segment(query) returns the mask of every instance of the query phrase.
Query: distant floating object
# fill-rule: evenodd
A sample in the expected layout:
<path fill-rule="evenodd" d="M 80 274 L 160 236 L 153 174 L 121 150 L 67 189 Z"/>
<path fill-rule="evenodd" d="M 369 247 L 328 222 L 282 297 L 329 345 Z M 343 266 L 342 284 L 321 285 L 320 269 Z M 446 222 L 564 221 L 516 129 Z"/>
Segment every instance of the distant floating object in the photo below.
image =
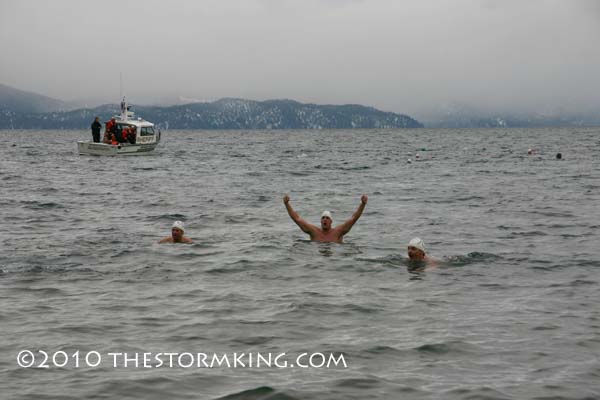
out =
<path fill-rule="evenodd" d="M 412 163 L 412 161 L 409 157 L 407 160 L 407 163 Z"/>
<path fill-rule="evenodd" d="M 562 154 L 561 153 L 557 153 L 556 155 L 556 159 L 559 160 L 563 159 L 562 158 Z"/>
<path fill-rule="evenodd" d="M 527 152 L 528 155 L 532 155 L 534 154 L 534 150 L 530 148 L 529 148 Z"/>

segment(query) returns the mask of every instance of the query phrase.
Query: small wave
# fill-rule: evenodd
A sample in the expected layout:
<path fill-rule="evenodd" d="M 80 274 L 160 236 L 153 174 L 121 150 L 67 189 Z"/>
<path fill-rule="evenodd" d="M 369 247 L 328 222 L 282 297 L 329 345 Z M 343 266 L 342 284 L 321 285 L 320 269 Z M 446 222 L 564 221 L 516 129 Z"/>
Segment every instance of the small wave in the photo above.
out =
<path fill-rule="evenodd" d="M 247 272 L 249 268 L 241 266 L 243 267 L 230 267 L 232 268 L 221 267 L 213 268 L 205 271 L 205 273 L 210 274 L 230 274 L 243 272 Z"/>
<path fill-rule="evenodd" d="M 577 287 L 587 285 L 596 285 L 599 283 L 595 281 L 578 279 L 571 282 L 570 285 L 572 287 Z"/>
<path fill-rule="evenodd" d="M 25 266 L 8 269 L 4 269 L 4 273 L 32 274 L 53 273 L 51 274 L 74 273 L 84 273 L 97 272 L 92 269 L 87 267 L 82 267 L 83 264 L 77 263 L 68 263 L 61 265 L 33 264 L 33 265 L 28 262 Z M 49 262 L 55 262 L 54 260 Z"/>
<path fill-rule="evenodd" d="M 234 338 L 233 341 L 239 343 L 246 345 L 252 346 L 257 345 L 263 345 L 268 343 L 272 341 L 278 337 L 272 336 L 257 336 L 249 337 L 243 336 L 245 337 Z"/>
<path fill-rule="evenodd" d="M 463 197 L 455 198 L 454 201 L 479 201 L 477 202 L 481 201 L 482 202 L 486 200 L 486 198 L 479 196 L 466 196 L 468 197 Z"/>
<path fill-rule="evenodd" d="M 428 344 L 417 347 L 416 350 L 420 352 L 430 353 L 441 354 L 446 354 L 452 351 L 450 346 L 446 344 L 441 343 L 439 344 Z"/>
<path fill-rule="evenodd" d="M 151 171 L 157 169 L 154 167 L 134 167 L 131 169 L 136 170 L 147 171 Z"/>
<path fill-rule="evenodd" d="M 297 398 L 287 394 L 284 392 L 279 392 L 272 388 L 268 386 L 262 386 L 252 389 L 246 390 L 214 399 L 217 400 L 296 400 Z"/>
<path fill-rule="evenodd" d="M 38 192 L 43 193 L 54 193 L 59 192 L 59 190 L 55 188 L 51 187 L 44 187 L 46 188 L 41 188 L 37 190 Z"/>
<path fill-rule="evenodd" d="M 51 287 L 41 288 L 32 288 L 22 287 L 17 290 L 20 292 L 28 292 L 35 293 L 38 295 L 46 296 L 51 295 L 66 295 L 66 292 L 58 288 Z"/>
<path fill-rule="evenodd" d="M 462 398 L 476 400 L 474 399 L 489 400 L 504 400 L 514 398 L 496 390 L 488 387 L 482 387 L 478 388 L 472 389 L 463 388 L 453 389 L 446 392 L 447 394 L 454 395 L 460 395 Z M 557 400 L 561 398 L 555 398 Z"/>
<path fill-rule="evenodd" d="M 179 220 L 185 221 L 187 217 L 183 214 L 175 213 L 171 213 L 173 214 L 164 214 L 152 216 L 147 217 L 148 220 L 153 221 L 170 220 L 168 221 Z"/>
<path fill-rule="evenodd" d="M 343 305 L 343 308 L 348 311 L 353 312 L 357 312 L 359 313 L 373 315 L 377 313 L 383 309 L 383 308 L 370 307 L 362 305 L 356 304 L 345 304 L 347 305 Z"/>
<path fill-rule="evenodd" d="M 448 256 L 442 260 L 442 264 L 453 266 L 464 266 L 475 263 L 480 263 L 484 262 L 497 261 L 503 258 L 492 253 L 478 252 L 472 252 L 465 255 Z"/>
<path fill-rule="evenodd" d="M 256 217 L 251 216 L 247 214 L 242 214 L 244 215 L 226 215 L 224 219 L 225 223 L 230 224 L 243 224 L 248 222 L 257 221 L 262 221 L 262 220 Z"/>
<path fill-rule="evenodd" d="M 350 171 L 357 171 L 368 170 L 372 168 L 368 166 L 358 166 L 356 167 L 348 167 L 338 168 L 339 170 Z"/>
<path fill-rule="evenodd" d="M 463 353 L 469 353 L 473 352 L 473 348 L 474 346 L 461 341 L 454 341 L 450 342 L 438 343 L 427 344 L 419 346 L 413 349 L 420 353 L 424 353 L 440 355 L 444 355 L 452 353 L 460 354 Z"/>
<path fill-rule="evenodd" d="M 52 202 L 43 202 L 37 201 L 33 200 L 35 201 L 21 201 L 20 204 L 23 204 L 25 208 L 33 209 L 35 210 L 60 209 L 65 208 L 64 206 L 58 203 Z"/>
<path fill-rule="evenodd" d="M 523 231 L 519 232 L 513 231 L 512 233 L 511 231 L 509 236 L 504 238 L 511 239 L 518 237 L 530 237 L 543 236 L 547 236 L 547 233 L 540 231 Z"/>
<path fill-rule="evenodd" d="M 532 331 L 540 331 L 555 330 L 559 329 L 562 327 L 555 325 L 540 325 L 542 326 L 537 326 L 532 328 Z"/>
<path fill-rule="evenodd" d="M 401 351 L 393 347 L 381 345 L 378 345 L 364 350 L 364 352 L 370 353 L 378 355 L 379 354 L 383 354 L 388 355 L 391 353 L 401 353 Z"/>
<path fill-rule="evenodd" d="M 571 213 L 560 212 L 556 212 L 546 211 L 548 212 L 534 210 L 536 211 L 527 211 L 527 214 L 537 214 L 543 216 L 557 218 L 563 217 L 566 218 L 572 218 L 575 216 Z"/>
<path fill-rule="evenodd" d="M 289 171 L 289 174 L 293 176 L 308 176 L 312 174 L 311 172 L 303 171 Z"/>
<path fill-rule="evenodd" d="M 340 380 L 335 383 L 335 386 L 353 389 L 375 389 L 381 385 L 381 381 L 377 379 L 370 378 L 352 378 Z"/>
<path fill-rule="evenodd" d="M 579 260 L 576 262 L 578 266 L 584 266 L 599 267 L 600 269 L 600 260 Z"/>

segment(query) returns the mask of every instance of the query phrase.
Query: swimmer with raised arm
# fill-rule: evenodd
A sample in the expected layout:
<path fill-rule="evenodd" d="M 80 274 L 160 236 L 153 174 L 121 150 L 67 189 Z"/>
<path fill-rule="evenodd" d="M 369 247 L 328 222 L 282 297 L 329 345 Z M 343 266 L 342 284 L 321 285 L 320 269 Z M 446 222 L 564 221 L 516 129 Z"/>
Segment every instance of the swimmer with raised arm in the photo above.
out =
<path fill-rule="evenodd" d="M 343 236 L 348 233 L 361 216 L 368 201 L 368 196 L 363 194 L 361 197 L 361 203 L 355 212 L 352 217 L 339 226 L 332 227 L 333 222 L 331 213 L 328 211 L 324 211 L 321 216 L 321 227 L 313 225 L 302 219 L 296 211 L 292 207 L 290 203 L 290 197 L 286 194 L 283 198 L 284 204 L 290 217 L 300 228 L 304 232 L 309 235 L 312 241 L 323 242 L 328 242 L 343 243 Z"/>

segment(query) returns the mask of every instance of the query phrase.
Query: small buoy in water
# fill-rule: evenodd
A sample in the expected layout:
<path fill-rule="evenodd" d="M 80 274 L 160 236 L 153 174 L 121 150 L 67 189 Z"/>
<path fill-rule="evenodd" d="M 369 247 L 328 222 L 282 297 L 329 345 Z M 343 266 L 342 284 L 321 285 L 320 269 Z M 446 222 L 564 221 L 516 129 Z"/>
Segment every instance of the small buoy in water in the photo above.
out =
<path fill-rule="evenodd" d="M 412 160 L 409 158 L 408 157 L 407 163 L 412 163 Z"/>
<path fill-rule="evenodd" d="M 533 155 L 534 152 L 533 149 L 529 148 L 527 152 L 528 155 Z"/>
<path fill-rule="evenodd" d="M 556 159 L 559 160 L 563 159 L 562 158 L 562 154 L 561 153 L 557 153 L 556 155 Z"/>

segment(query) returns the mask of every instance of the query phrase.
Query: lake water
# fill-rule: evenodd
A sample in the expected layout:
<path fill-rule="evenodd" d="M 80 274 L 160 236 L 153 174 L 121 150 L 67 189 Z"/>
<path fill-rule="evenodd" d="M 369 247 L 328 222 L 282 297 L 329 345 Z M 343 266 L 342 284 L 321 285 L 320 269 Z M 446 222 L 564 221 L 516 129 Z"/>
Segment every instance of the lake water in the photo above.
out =
<path fill-rule="evenodd" d="M 600 128 L 555 128 L 549 129 L 310 131 L 168 131 L 154 154 L 136 157 L 107 158 L 76 155 L 76 140 L 91 139 L 91 133 L 69 131 L 0 131 L 0 222 L 0 398 L 13 399 L 505 399 L 600 399 Z M 281 199 L 286 192 L 302 217 L 317 225 L 322 210 L 332 210 L 334 225 L 350 217 L 359 204 L 362 192 L 370 196 L 365 212 L 341 245 L 311 243 L 287 215 Z M 234 359 L 234 354 L 284 354 L 289 367 L 234 365 L 197 366 L 198 353 Z M 441 260 L 438 268 L 424 271 L 406 262 L 406 244 L 414 236 L 424 239 L 430 255 Z M 193 245 L 158 245 L 175 220 L 183 220 Z M 115 353 L 152 357 L 151 363 L 136 366 Z M 320 354 L 346 363 L 318 368 Z M 176 353 L 176 362 L 168 366 L 166 353 Z M 313 366 L 301 367 L 315 354 Z"/>

